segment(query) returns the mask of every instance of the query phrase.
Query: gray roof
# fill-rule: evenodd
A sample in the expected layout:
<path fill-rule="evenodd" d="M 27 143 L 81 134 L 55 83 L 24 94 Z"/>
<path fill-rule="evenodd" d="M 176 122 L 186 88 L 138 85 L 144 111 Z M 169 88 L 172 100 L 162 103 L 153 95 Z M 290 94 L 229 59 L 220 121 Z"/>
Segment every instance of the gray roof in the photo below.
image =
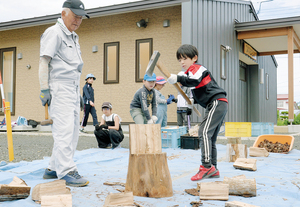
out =
<path fill-rule="evenodd" d="M 100 7 L 86 10 L 90 17 L 93 18 L 97 17 L 117 14 L 152 9 L 172 6 L 179 5 L 183 2 L 190 1 L 188 0 L 145 0 L 143 1 L 139 1 L 121 4 L 103 7 Z M 44 16 L 25 19 L 0 23 L 0 31 L 2 31 L 22 28 L 35 26 L 48 24 L 56 22 L 57 18 L 61 16 L 60 12 L 59 14 L 49 15 Z"/>

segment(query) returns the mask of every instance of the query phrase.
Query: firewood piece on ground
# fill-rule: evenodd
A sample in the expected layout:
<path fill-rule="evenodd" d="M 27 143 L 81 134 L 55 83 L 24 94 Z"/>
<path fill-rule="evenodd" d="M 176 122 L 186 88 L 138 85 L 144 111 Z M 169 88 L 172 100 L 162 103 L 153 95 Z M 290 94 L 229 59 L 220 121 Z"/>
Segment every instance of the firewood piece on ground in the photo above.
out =
<path fill-rule="evenodd" d="M 199 196 L 199 191 L 195 188 L 191 188 L 193 189 L 185 189 L 185 192 L 191 195 L 195 196 Z"/>
<path fill-rule="evenodd" d="M 106 197 L 105 202 L 103 207 L 118 206 L 134 206 L 133 193 L 131 192 L 126 192 L 124 193 L 111 193 Z"/>
<path fill-rule="evenodd" d="M 237 177 L 227 178 L 229 177 L 224 177 L 223 183 L 228 184 L 229 184 L 229 195 L 234 195 L 246 197 L 252 197 L 256 196 L 257 189 L 256 188 L 256 183 L 255 179 L 249 179 L 243 178 L 240 176 L 235 176 Z"/>
<path fill-rule="evenodd" d="M 205 183 L 201 183 L 200 186 L 201 190 L 200 191 L 200 199 L 203 200 L 228 200 L 229 198 L 229 185 L 227 184 L 212 182 L 209 182 Z"/>
<path fill-rule="evenodd" d="M 253 205 L 245 203 L 238 201 L 229 201 L 231 202 L 226 202 L 225 205 L 225 207 L 261 207 L 259 206 Z"/>
<path fill-rule="evenodd" d="M 105 182 L 102 184 L 111 186 L 118 185 L 125 187 L 125 183 L 117 182 Z"/>
<path fill-rule="evenodd" d="M 21 179 L 15 176 L 12 182 L 8 184 L 4 184 L 0 185 L 0 201 L 8 201 L 12 200 L 23 199 L 27 198 L 30 194 L 30 191 L 31 187 L 27 186 L 27 185 L 24 180 Z"/>
<path fill-rule="evenodd" d="M 193 207 L 198 207 L 203 205 L 202 201 L 193 201 L 190 203 L 192 206 Z"/>
<path fill-rule="evenodd" d="M 248 170 L 252 171 L 256 171 L 257 170 L 256 163 L 257 160 L 255 159 L 239 158 L 234 162 L 233 167 L 235 167 L 237 169 Z"/>
<path fill-rule="evenodd" d="M 249 156 L 254 157 L 267 157 L 269 156 L 269 152 L 264 148 L 254 147 L 250 147 L 249 150 Z"/>
<path fill-rule="evenodd" d="M 66 181 L 64 180 L 57 180 L 46 183 L 42 183 L 35 186 L 32 192 L 32 200 L 36 202 L 37 203 L 41 203 L 41 197 L 44 196 L 58 195 L 65 194 L 71 194 L 70 189 L 71 188 L 66 187 Z"/>
<path fill-rule="evenodd" d="M 243 144 L 227 144 L 226 157 L 226 161 L 229 162 L 234 162 L 239 158 L 247 158 L 247 145 Z"/>
<path fill-rule="evenodd" d="M 41 207 L 72 207 L 72 195 L 70 194 L 60 194 L 62 195 L 41 196 Z"/>

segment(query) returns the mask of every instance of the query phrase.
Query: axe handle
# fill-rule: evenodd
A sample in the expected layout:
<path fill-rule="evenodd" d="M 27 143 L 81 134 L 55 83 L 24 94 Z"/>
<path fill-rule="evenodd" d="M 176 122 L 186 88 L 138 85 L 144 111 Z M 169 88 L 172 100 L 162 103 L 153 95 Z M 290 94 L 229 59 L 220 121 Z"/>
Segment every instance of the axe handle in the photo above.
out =
<path fill-rule="evenodd" d="M 48 103 L 46 103 L 45 106 L 45 120 L 48 120 Z"/>
<path fill-rule="evenodd" d="M 159 59 L 156 64 L 156 65 L 161 72 L 168 78 L 172 75 L 170 73 L 166 68 L 160 61 Z M 183 91 L 178 83 L 174 83 L 176 84 L 173 84 L 175 88 L 176 88 L 186 101 L 190 106 L 192 104 L 190 100 L 187 96 Z M 193 109 L 199 117 L 201 117 L 201 113 L 199 112 L 195 106 L 193 106 Z"/>

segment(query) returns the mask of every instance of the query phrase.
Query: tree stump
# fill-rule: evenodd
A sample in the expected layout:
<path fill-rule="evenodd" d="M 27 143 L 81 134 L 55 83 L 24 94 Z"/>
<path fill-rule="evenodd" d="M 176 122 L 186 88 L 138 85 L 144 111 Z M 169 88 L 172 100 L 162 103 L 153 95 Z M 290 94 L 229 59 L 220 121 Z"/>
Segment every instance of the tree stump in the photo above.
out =
<path fill-rule="evenodd" d="M 128 171 L 125 190 L 128 191 L 132 191 L 134 196 L 153 197 L 158 198 L 165 197 L 169 197 L 173 196 L 172 182 L 167 162 L 167 158 L 166 153 L 153 153 L 151 154 L 130 154 L 129 160 Z"/>
<path fill-rule="evenodd" d="M 229 177 L 224 177 L 223 183 L 228 184 L 229 184 L 229 195 L 235 195 L 247 197 L 252 197 L 256 196 L 256 183 L 255 179 L 246 179 L 246 177 L 236 176 L 237 177 L 227 178 Z"/>
<path fill-rule="evenodd" d="M 247 158 L 247 145 L 243 144 L 227 144 L 226 159 L 226 161 L 231 162 L 235 162 L 237 158 Z"/>

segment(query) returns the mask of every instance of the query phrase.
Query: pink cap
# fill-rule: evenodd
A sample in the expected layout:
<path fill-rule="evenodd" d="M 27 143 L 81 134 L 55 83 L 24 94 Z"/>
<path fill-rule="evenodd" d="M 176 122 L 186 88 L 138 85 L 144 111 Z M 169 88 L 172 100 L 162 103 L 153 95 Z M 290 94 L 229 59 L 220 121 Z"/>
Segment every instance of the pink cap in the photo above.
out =
<path fill-rule="evenodd" d="M 167 81 L 163 78 L 165 77 L 159 76 L 157 76 L 156 79 L 156 84 L 165 84 Z"/>

